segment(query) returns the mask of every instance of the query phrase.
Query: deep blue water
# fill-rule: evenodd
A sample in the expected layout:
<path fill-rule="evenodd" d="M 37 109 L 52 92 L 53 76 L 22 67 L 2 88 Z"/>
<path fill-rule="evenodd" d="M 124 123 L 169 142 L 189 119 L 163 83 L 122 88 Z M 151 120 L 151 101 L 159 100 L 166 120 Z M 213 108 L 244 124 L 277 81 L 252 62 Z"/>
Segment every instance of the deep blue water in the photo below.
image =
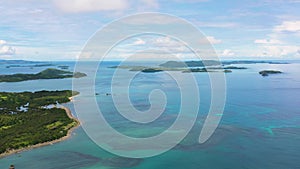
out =
<path fill-rule="evenodd" d="M 63 168 L 68 169 L 129 168 L 140 169 L 156 168 L 167 169 L 181 168 L 194 169 L 271 169 L 295 169 L 300 168 L 300 112 L 300 62 L 291 62 L 291 64 L 267 64 L 237 65 L 247 67 L 247 70 L 234 70 L 226 75 L 227 98 L 223 117 L 221 123 L 212 137 L 205 144 L 199 144 L 197 140 L 202 126 L 210 105 L 210 83 L 207 73 L 194 73 L 200 93 L 200 109 L 196 123 L 186 138 L 178 145 L 171 150 L 158 156 L 142 159 L 129 159 L 116 156 L 98 147 L 85 133 L 82 128 L 75 129 L 71 138 L 63 142 L 13 155 L 0 159 L 0 168 L 6 168 L 13 163 L 17 168 L 28 169 L 38 168 L 51 169 Z M 113 104 L 111 96 L 106 96 L 106 93 L 110 93 L 111 79 L 115 70 L 107 67 L 119 64 L 115 62 L 106 62 L 101 65 L 95 81 L 96 93 L 100 93 L 96 97 L 98 104 L 106 119 L 114 129 L 131 137 L 148 137 L 161 133 L 173 123 L 180 108 L 180 91 L 174 80 L 165 73 L 139 74 L 132 81 L 129 89 L 131 102 L 139 110 L 146 110 L 150 107 L 148 96 L 151 90 L 160 89 L 165 92 L 168 102 L 164 113 L 155 122 L 144 125 L 130 122 L 120 115 Z M 40 80 L 12 83 L 0 83 L 0 91 L 27 91 L 72 89 L 72 79 L 60 79 L 58 80 Z M 0 74 L 25 73 L 32 73 L 41 71 L 46 67 L 32 68 L 6 68 L 6 65 L 0 65 Z M 265 69 L 274 69 L 283 71 L 285 73 L 266 77 L 259 76 L 258 72 Z M 55 65 L 69 65 L 71 71 L 74 66 L 73 62 L 54 62 Z M 90 68 L 90 63 L 85 63 L 87 72 Z M 67 104 L 75 114 L 72 103 Z M 123 90 L 111 94 L 123 94 Z M 88 106 L 82 103 L 83 107 L 90 111 Z M 122 78 L 115 83 L 122 83 Z M 184 79 L 186 74 L 179 75 Z"/>

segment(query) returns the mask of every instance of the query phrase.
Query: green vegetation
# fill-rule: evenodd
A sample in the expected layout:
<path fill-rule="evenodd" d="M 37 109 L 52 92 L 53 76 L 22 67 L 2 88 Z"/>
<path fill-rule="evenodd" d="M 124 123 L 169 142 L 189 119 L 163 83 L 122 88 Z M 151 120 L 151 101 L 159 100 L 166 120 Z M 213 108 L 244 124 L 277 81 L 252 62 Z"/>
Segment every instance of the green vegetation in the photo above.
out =
<path fill-rule="evenodd" d="M 129 69 L 129 71 L 140 71 L 146 73 L 152 73 L 164 71 L 183 71 L 188 69 L 186 68 L 176 68 L 160 67 L 154 67 L 138 66 L 115 66 L 111 67 L 108 68 L 116 68 L 125 69 Z"/>
<path fill-rule="evenodd" d="M 129 66 L 125 65 L 120 65 L 122 66 L 112 66 L 108 68 L 115 68 L 113 69 L 117 68 L 124 69 L 129 69 L 131 71 L 141 71 L 150 67 L 142 66 L 131 66 L 127 65 Z"/>
<path fill-rule="evenodd" d="M 289 64 L 286 62 L 281 62 L 277 61 L 279 62 L 270 61 L 266 61 L 258 60 L 254 61 L 253 59 L 253 61 L 245 60 L 237 60 L 235 61 L 225 61 L 221 62 L 225 65 L 238 64 Z"/>
<path fill-rule="evenodd" d="M 190 68 L 192 69 L 188 69 L 181 72 L 185 73 L 189 73 L 194 72 L 192 73 L 205 72 L 220 72 L 222 71 L 218 71 L 218 69 L 213 69 L 199 68 Z M 231 73 L 233 71 L 229 70 L 224 70 L 221 72 L 227 73 Z"/>
<path fill-rule="evenodd" d="M 157 66 L 148 67 L 146 66 L 123 65 L 119 66 L 113 66 L 108 68 L 114 68 L 127 69 L 131 71 L 140 71 L 146 73 L 152 73 L 164 71 L 180 71 L 184 73 L 207 72 L 220 72 L 229 73 L 233 71 L 231 70 L 238 70 L 247 69 L 246 67 L 230 66 L 233 64 L 255 64 L 259 63 L 270 64 L 289 64 L 287 63 L 282 62 L 262 61 L 230 61 L 224 61 L 220 62 L 215 60 L 205 60 L 201 61 L 168 61 L 164 63 Z M 276 72 L 271 72 L 269 73 L 263 73 L 263 76 L 267 76 L 269 74 L 273 74 Z"/>
<path fill-rule="evenodd" d="M 30 64 L 41 63 L 43 62 L 32 61 L 18 60 L 4 60 L 0 59 L 0 64 Z"/>
<path fill-rule="evenodd" d="M 16 67 L 14 68 L 21 67 L 19 68 L 26 67 L 31 67 L 29 68 L 38 67 L 44 67 L 55 66 L 53 64 L 49 63 L 44 63 L 46 64 L 41 64 L 27 65 L 19 65 L 17 64 L 6 66 L 6 68 L 11 68 Z"/>
<path fill-rule="evenodd" d="M 197 72 L 206 72 L 208 71 L 204 68 L 191 68 L 193 69 L 188 69 L 183 71 L 183 73 Z"/>
<path fill-rule="evenodd" d="M 64 103 L 69 102 L 69 97 L 70 97 L 79 93 L 67 90 L 65 91 L 41 91 L 32 93 L 30 92 L 14 93 L 0 92 L 0 154 L 10 150 L 23 148 L 29 146 L 55 140 L 63 137 L 67 135 L 68 130 L 77 125 L 77 123 L 74 119 L 70 119 L 64 110 L 59 108 L 45 108 L 45 106 L 60 103 Z M 19 108 L 23 106 L 23 110 Z"/>
<path fill-rule="evenodd" d="M 152 73 L 164 71 L 179 71 L 184 69 L 171 68 L 155 67 L 138 66 L 127 66 L 121 65 L 123 66 L 113 66 L 108 68 L 116 68 L 125 69 L 129 69 L 129 71 L 140 71 L 146 73 Z"/>
<path fill-rule="evenodd" d="M 212 68 L 208 69 L 204 68 L 193 68 L 185 67 L 187 68 L 174 67 L 176 68 L 170 67 L 155 67 L 137 66 L 114 66 L 108 68 L 116 68 L 125 69 L 129 69 L 129 71 L 140 71 L 144 73 L 154 73 L 164 71 L 182 71 L 180 72 L 185 73 L 208 72 L 222 72 L 220 71 L 227 73 L 232 72 L 231 70 L 227 69 L 221 70 L 224 68 L 220 67 Z"/>
<path fill-rule="evenodd" d="M 281 71 L 273 70 L 262 70 L 264 71 L 260 71 L 259 74 L 261 74 L 263 76 L 268 76 L 270 74 L 281 74 L 282 72 Z"/>
<path fill-rule="evenodd" d="M 59 67 L 57 68 L 64 69 L 68 69 L 69 67 L 70 66 L 60 65 L 56 67 Z"/>
<path fill-rule="evenodd" d="M 47 69 L 36 74 L 22 74 L 4 75 L 0 75 L 0 82 L 17 82 L 30 80 L 45 79 L 55 79 L 70 78 L 75 77 L 73 78 L 78 78 L 86 76 L 86 74 L 78 72 L 73 73 L 73 72 L 61 70 L 50 68 Z"/>
<path fill-rule="evenodd" d="M 160 72 L 164 70 L 153 68 L 146 68 L 141 71 L 142 72 L 147 73 L 151 73 Z"/>
<path fill-rule="evenodd" d="M 212 66 L 221 65 L 221 62 L 212 60 L 206 60 L 204 61 L 188 61 L 184 62 L 172 61 L 168 61 L 164 63 L 159 65 L 159 66 L 164 67 L 174 67 L 172 68 L 178 67 L 176 68 L 183 67 L 197 67 Z"/>
<path fill-rule="evenodd" d="M 220 62 L 215 60 L 204 60 L 202 61 L 187 61 L 183 62 L 177 61 L 168 61 L 164 63 L 159 65 L 159 66 L 163 67 L 174 68 L 194 67 L 198 67 L 213 66 L 229 65 L 236 64 L 255 64 L 259 63 L 270 64 L 288 64 L 284 62 L 262 61 L 249 61 L 245 60 L 235 61 L 224 61 Z M 237 67 L 233 67 L 232 69 L 237 69 Z"/>
<path fill-rule="evenodd" d="M 241 69 L 248 69 L 246 67 L 242 67 L 230 66 L 226 66 L 228 67 L 224 67 L 223 69 L 228 69 L 226 70 L 230 69 L 228 70 Z"/>

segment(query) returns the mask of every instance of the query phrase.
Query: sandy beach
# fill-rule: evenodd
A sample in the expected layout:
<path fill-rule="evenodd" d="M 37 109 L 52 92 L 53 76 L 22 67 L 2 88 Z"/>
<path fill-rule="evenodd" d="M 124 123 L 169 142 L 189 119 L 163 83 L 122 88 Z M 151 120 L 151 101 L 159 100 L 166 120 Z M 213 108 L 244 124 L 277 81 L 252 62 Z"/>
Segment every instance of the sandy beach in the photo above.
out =
<path fill-rule="evenodd" d="M 64 106 L 60 105 L 59 108 L 64 109 L 69 118 L 75 120 L 77 123 L 77 125 L 72 128 L 68 130 L 67 135 L 63 137 L 62 138 L 47 142 L 41 143 L 34 145 L 19 149 L 15 150 L 11 150 L 7 152 L 0 154 L 0 158 L 3 158 L 10 155 L 23 152 L 26 151 L 41 147 L 51 145 L 65 140 L 70 138 L 74 129 L 75 129 L 80 126 L 80 124 L 79 120 L 75 118 L 72 114 L 71 110 L 68 108 Z M 74 99 L 70 98 L 70 102 L 71 101 Z"/>

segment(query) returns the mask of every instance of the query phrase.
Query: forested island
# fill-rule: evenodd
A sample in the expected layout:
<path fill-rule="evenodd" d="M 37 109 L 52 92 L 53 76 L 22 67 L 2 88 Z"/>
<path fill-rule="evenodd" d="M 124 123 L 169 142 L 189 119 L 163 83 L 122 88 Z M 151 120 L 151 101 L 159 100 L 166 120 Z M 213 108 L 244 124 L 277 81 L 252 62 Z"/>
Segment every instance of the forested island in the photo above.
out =
<path fill-rule="evenodd" d="M 62 70 L 51 68 L 49 68 L 47 69 L 35 74 L 23 74 L 17 73 L 19 74 L 5 75 L 0 75 L 0 82 L 17 82 L 30 80 L 47 79 L 54 79 L 73 78 L 78 78 L 86 76 L 86 74 L 85 73 L 77 72 L 73 72 Z"/>
<path fill-rule="evenodd" d="M 0 92 L 0 156 L 2 156 L 6 153 L 14 152 L 23 148 L 59 139 L 67 136 L 68 132 L 80 123 L 72 117 L 68 109 L 63 107 L 59 108 L 55 106 L 52 109 L 46 106 L 69 102 L 71 97 L 78 94 L 78 92 L 73 92 L 69 90 L 63 91 L 50 91 L 28 92 L 16 93 Z"/>
<path fill-rule="evenodd" d="M 164 63 L 159 65 L 159 66 L 164 67 L 174 68 L 191 67 L 197 67 L 214 66 L 228 65 L 237 64 L 260 64 L 258 63 L 267 64 L 289 64 L 285 62 L 263 61 L 249 61 L 245 60 L 235 61 L 224 61 L 208 60 L 204 60 L 202 61 L 183 61 L 185 62 L 177 61 L 168 61 Z"/>
<path fill-rule="evenodd" d="M 159 72 L 163 71 L 163 70 L 152 68 L 146 68 L 142 70 L 141 71 L 141 72 L 148 73 L 152 73 Z"/>
<path fill-rule="evenodd" d="M 280 74 L 283 72 L 276 70 L 262 70 L 264 71 L 260 71 L 259 74 L 263 76 L 269 76 L 269 74 Z"/>
<path fill-rule="evenodd" d="M 55 65 L 50 63 L 47 63 L 43 64 L 35 64 L 31 65 L 33 64 L 28 65 L 16 64 L 9 65 L 5 67 L 8 68 L 14 68 L 21 67 L 19 68 L 26 67 L 31 67 L 29 68 L 38 67 L 44 67 L 55 66 Z"/>
<path fill-rule="evenodd" d="M 159 66 L 164 67 L 174 68 L 191 67 L 199 67 L 210 66 L 214 66 L 221 65 L 222 63 L 218 61 L 212 60 L 206 60 L 202 61 L 187 61 L 183 62 L 177 61 L 168 61 L 164 63 L 159 65 Z"/>
<path fill-rule="evenodd" d="M 44 62 L 34 61 L 20 60 L 6 60 L 0 59 L 0 64 L 37 64 L 42 63 Z"/>
<path fill-rule="evenodd" d="M 232 72 L 233 69 L 247 69 L 246 67 L 228 66 L 221 65 L 221 62 L 216 61 L 212 60 L 207 60 L 205 61 L 188 61 L 184 62 L 172 61 L 168 61 L 164 63 L 157 66 L 150 66 L 152 67 L 146 66 L 136 66 L 128 65 L 114 66 L 108 67 L 111 68 L 116 68 L 127 69 L 130 71 L 140 71 L 144 73 L 154 73 L 164 71 L 181 71 L 182 73 L 186 73 L 207 72 L 221 72 L 228 73 Z M 204 67 L 209 65 L 209 68 Z"/>
<path fill-rule="evenodd" d="M 168 61 L 157 66 L 150 66 L 132 65 L 128 65 L 112 66 L 108 68 L 114 68 L 127 69 L 130 71 L 139 71 L 145 73 L 153 73 L 165 71 L 180 71 L 183 73 L 189 73 L 208 72 L 218 72 L 231 73 L 233 69 L 234 70 L 240 70 L 247 69 L 247 67 L 245 67 L 233 66 L 232 64 L 284 64 L 289 64 L 285 62 L 262 61 L 249 61 L 245 60 L 237 61 L 222 61 L 222 62 L 214 60 L 205 60 L 201 61 Z M 259 74 L 263 74 L 261 75 L 266 76 L 269 74 L 274 74 L 279 72 L 263 72 Z"/>

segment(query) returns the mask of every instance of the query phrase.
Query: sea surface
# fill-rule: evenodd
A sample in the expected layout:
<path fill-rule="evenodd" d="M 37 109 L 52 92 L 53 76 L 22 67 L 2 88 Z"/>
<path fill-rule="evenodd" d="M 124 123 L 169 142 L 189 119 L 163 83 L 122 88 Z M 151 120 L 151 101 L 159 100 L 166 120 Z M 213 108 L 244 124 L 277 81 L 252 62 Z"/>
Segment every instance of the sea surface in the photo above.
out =
<path fill-rule="evenodd" d="M 210 81 L 207 73 L 193 73 L 199 87 L 200 101 L 200 107 L 195 125 L 185 139 L 172 149 L 158 156 L 147 158 L 126 158 L 117 156 L 104 150 L 95 144 L 87 135 L 81 126 L 72 133 L 71 139 L 55 144 L 19 153 L 0 159 L 0 169 L 6 169 L 13 163 L 17 169 L 117 169 L 125 168 L 138 169 L 300 169 L 300 61 L 286 61 L 291 64 L 258 64 L 236 65 L 249 68 L 244 70 L 235 70 L 231 73 L 226 73 L 226 101 L 224 113 L 219 126 L 211 138 L 203 144 L 198 144 L 198 137 L 210 106 L 211 96 Z M 100 108 L 106 119 L 114 129 L 131 137 L 144 138 L 156 135 L 164 131 L 175 121 L 180 108 L 181 97 L 179 88 L 175 81 L 166 72 L 152 73 L 138 73 L 132 81 L 129 87 L 130 98 L 134 107 L 140 111 L 144 111 L 150 108 L 149 95 L 153 89 L 163 90 L 167 99 L 166 109 L 160 117 L 149 124 L 139 124 L 128 121 L 119 114 L 112 99 L 112 95 L 122 95 L 125 91 L 117 91 L 111 92 L 112 78 L 116 69 L 108 67 L 118 65 L 118 62 L 101 62 L 96 77 L 92 77 L 89 71 L 96 68 L 89 62 L 84 62 L 83 66 L 89 76 L 81 79 L 83 81 L 87 78 L 95 78 L 95 94 L 88 97 L 95 97 Z M 13 92 L 48 90 L 72 90 L 72 79 L 57 79 L 55 80 L 38 80 L 9 83 L 0 83 L 0 91 Z M 52 62 L 54 66 L 44 67 L 17 67 L 5 68 L 9 65 L 0 65 L 0 74 L 27 73 L 35 73 L 50 67 L 55 68 L 59 65 L 68 65 L 71 72 L 74 67 L 74 62 Z M 263 77 L 257 72 L 265 70 L 280 70 L 284 73 Z M 84 104 L 84 97 L 77 97 L 74 101 L 87 110 L 87 114 L 92 111 L 88 105 Z M 121 70 L 126 73 L 123 78 L 119 79 L 114 83 L 121 84 L 131 72 L 127 70 Z M 66 103 L 72 112 L 76 116 L 73 103 Z M 178 72 L 183 81 L 188 74 Z M 82 86 L 86 88 L 91 86 Z"/>

